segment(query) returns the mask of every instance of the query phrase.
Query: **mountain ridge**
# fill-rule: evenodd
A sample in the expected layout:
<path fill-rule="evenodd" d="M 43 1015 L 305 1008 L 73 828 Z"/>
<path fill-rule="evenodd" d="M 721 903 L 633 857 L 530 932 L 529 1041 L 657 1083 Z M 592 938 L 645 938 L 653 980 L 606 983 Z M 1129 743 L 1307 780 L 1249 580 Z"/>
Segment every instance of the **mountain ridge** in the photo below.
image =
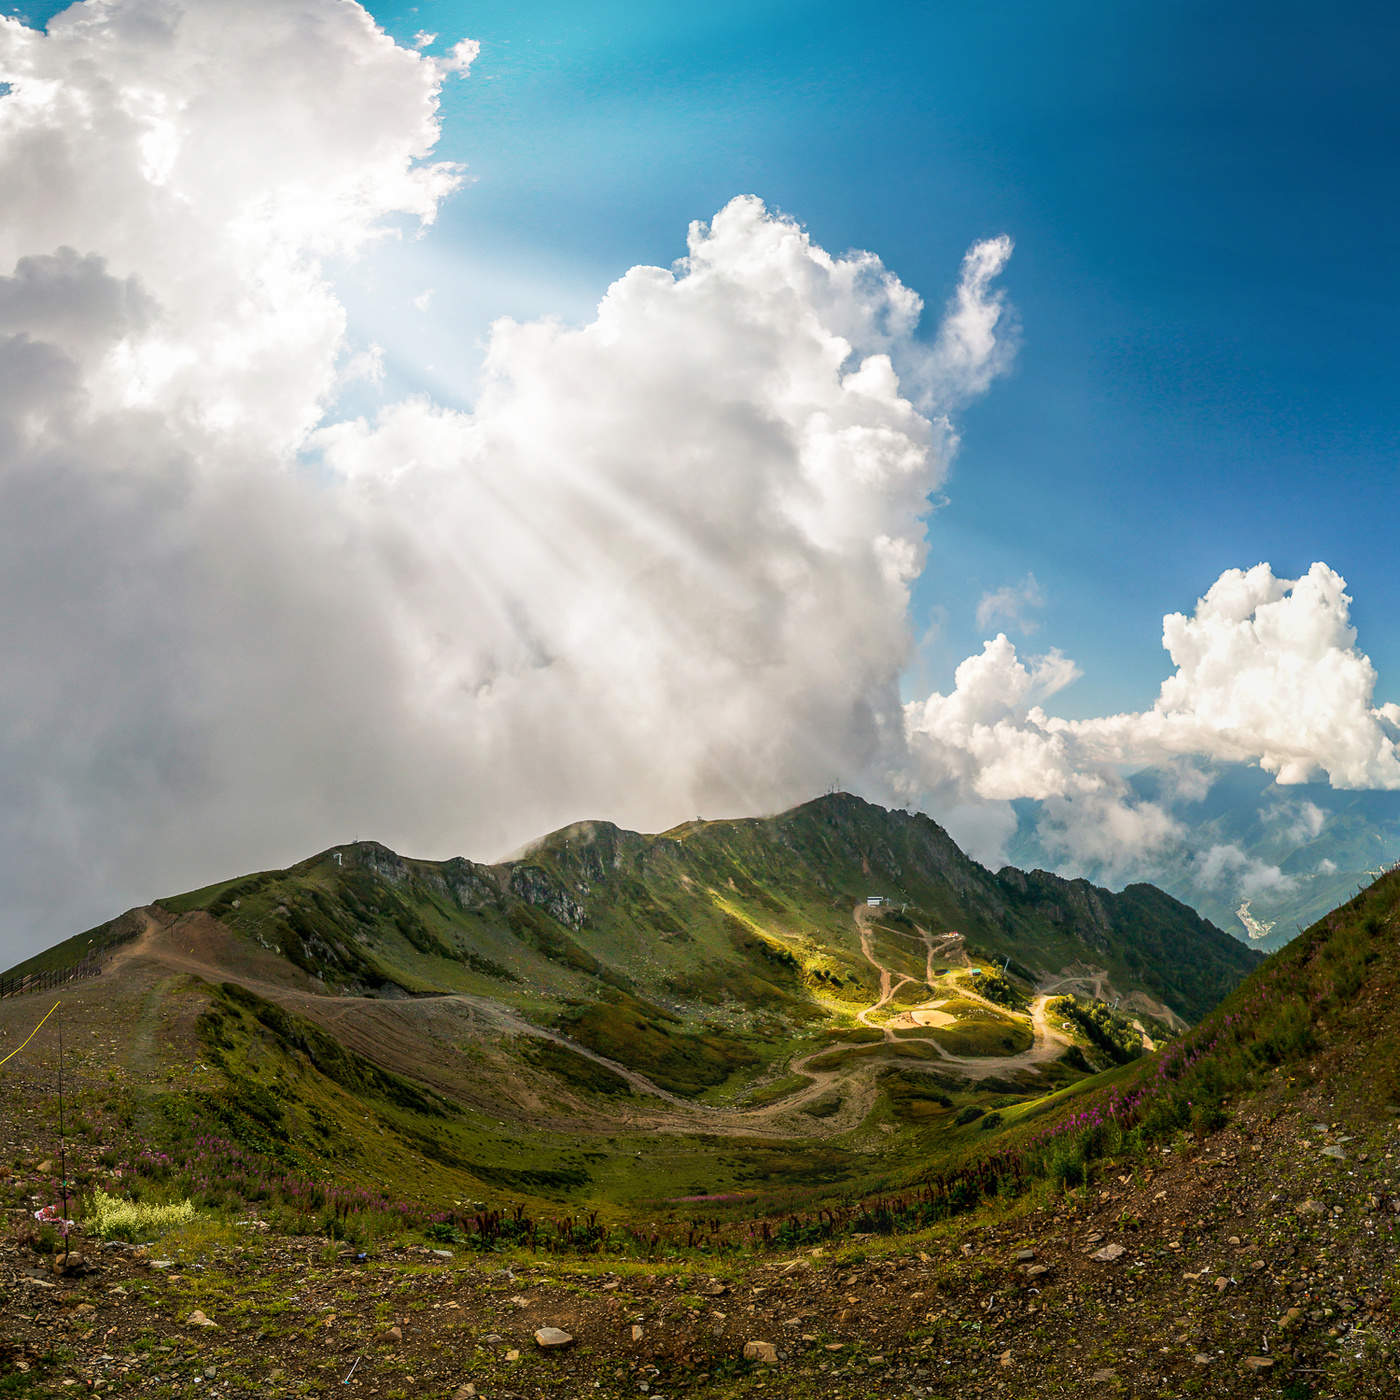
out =
<path fill-rule="evenodd" d="M 1109 972 L 1132 980 L 1187 1021 L 1197 1019 L 1253 961 L 1234 941 L 1177 899 L 1142 881 L 1116 891 L 1042 870 L 988 869 L 967 856 L 931 817 L 884 809 L 846 793 L 826 794 L 775 816 L 689 822 L 656 835 L 633 832 L 604 821 L 575 822 L 530 842 L 515 859 L 488 865 L 457 857 L 438 862 L 406 857 L 373 840 L 332 847 L 280 871 L 260 871 L 155 902 L 178 914 L 201 907 L 260 941 L 277 938 L 312 971 L 346 983 L 375 975 L 375 963 L 362 952 L 363 903 L 353 871 L 361 871 L 395 889 L 420 887 L 482 922 L 510 921 L 515 904 L 547 914 L 569 943 L 589 944 L 601 923 L 640 938 L 674 936 L 717 902 L 736 905 L 737 917 L 809 935 L 814 931 L 811 904 L 820 897 L 838 908 L 874 895 L 919 908 L 963 932 L 987 957 L 1014 958 L 1031 980 L 1081 958 L 1106 959 Z M 327 922 L 325 901 L 303 910 L 277 905 L 251 919 L 242 907 L 270 883 L 330 871 L 353 918 Z M 403 910 L 397 924 L 419 951 L 453 955 L 440 934 Z M 1191 939 L 1192 966 L 1168 969 L 1163 930 Z M 91 940 L 100 946 L 125 915 L 58 946 L 77 950 Z M 53 962 L 52 949 L 10 969 L 10 977 Z M 1128 937 L 1127 926 L 1152 941 L 1150 958 Z M 516 939 L 541 933 L 516 916 Z M 462 943 L 457 954 L 491 957 Z"/>

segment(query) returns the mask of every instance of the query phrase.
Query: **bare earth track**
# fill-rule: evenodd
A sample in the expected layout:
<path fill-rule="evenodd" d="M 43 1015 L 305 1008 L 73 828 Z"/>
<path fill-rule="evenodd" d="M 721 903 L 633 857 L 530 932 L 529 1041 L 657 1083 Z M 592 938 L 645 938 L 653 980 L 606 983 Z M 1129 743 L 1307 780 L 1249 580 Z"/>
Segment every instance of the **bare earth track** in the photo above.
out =
<path fill-rule="evenodd" d="M 611 1072 L 640 1097 L 615 1110 L 619 1127 L 635 1130 L 770 1138 L 778 1130 L 809 1138 L 838 1136 L 863 1118 L 875 1098 L 875 1065 L 857 1056 L 835 1068 L 814 1063 L 833 1052 L 826 1046 L 795 1057 L 782 1073 L 803 1077 L 808 1083 L 772 1103 L 746 1108 L 702 1105 L 673 1094 L 636 1069 L 601 1055 L 557 1030 L 531 1022 L 514 1009 L 490 997 L 467 994 L 391 999 L 331 994 L 277 956 L 238 937 L 201 912 L 175 918 L 156 907 L 141 911 L 146 926 L 138 939 L 116 951 L 108 970 L 139 962 L 213 983 L 229 980 L 329 1030 L 349 1048 L 448 1097 L 498 1116 L 516 1109 L 539 1126 L 566 1131 L 576 1124 L 556 1107 L 552 1114 L 535 1099 L 509 1106 L 494 1093 L 483 1097 L 480 1073 L 462 1063 L 453 1050 L 465 1037 L 489 1041 L 520 1037 L 550 1042 Z M 886 1049 L 882 1062 L 914 1073 L 958 1075 L 973 1080 L 1034 1070 L 1061 1055 L 1071 1042 L 1048 1022 L 1047 1009 L 1053 988 L 1082 979 L 1064 977 L 1042 989 L 1030 1009 L 1031 1048 L 1013 1055 L 960 1057 L 931 1036 L 918 1033 L 956 1022 L 933 1003 L 896 1016 L 881 1015 L 899 993 L 913 984 L 938 997 L 938 966 L 971 966 L 960 934 L 897 934 L 922 943 L 925 959 L 923 979 L 889 969 L 876 955 L 873 911 L 861 905 L 854 913 L 862 951 L 879 978 L 879 996 L 856 1015 L 861 1024 L 882 1034 Z M 801 1111 L 831 1092 L 841 1094 L 841 1112 L 817 1120 Z M 999 1018 L 1009 1013 L 960 984 L 958 998 L 980 1003 Z M 933 1050 L 934 1061 L 899 1052 L 913 1044 Z M 597 1105 L 586 1108 L 596 1131 Z M 424 1056 L 425 1045 L 435 1045 L 442 1053 Z"/>

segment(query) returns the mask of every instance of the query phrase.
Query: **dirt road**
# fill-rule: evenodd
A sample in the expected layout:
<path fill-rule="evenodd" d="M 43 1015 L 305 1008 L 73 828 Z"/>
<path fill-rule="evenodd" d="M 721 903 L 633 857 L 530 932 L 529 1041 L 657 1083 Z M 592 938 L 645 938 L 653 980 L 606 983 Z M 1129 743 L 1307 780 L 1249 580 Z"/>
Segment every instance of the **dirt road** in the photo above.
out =
<path fill-rule="evenodd" d="M 335 995 L 273 953 L 242 939 L 202 913 L 176 919 L 158 910 L 145 910 L 143 934 L 114 955 L 108 972 L 139 959 L 213 983 L 232 979 L 260 996 L 321 1024 L 354 1050 L 457 1101 L 472 1104 L 482 1095 L 479 1075 L 464 1070 L 453 1051 L 465 1032 L 477 1038 L 525 1037 L 552 1043 L 615 1074 L 653 1108 L 633 1102 L 620 1114 L 620 1127 L 675 1133 L 716 1132 L 734 1136 L 771 1137 L 776 1129 L 805 1137 L 827 1137 L 846 1132 L 862 1121 L 875 1099 L 875 1055 L 865 1064 L 859 1053 L 833 1069 L 814 1064 L 834 1050 L 825 1046 L 796 1057 L 778 1073 L 803 1077 L 807 1083 L 773 1103 L 749 1109 L 700 1105 L 669 1092 L 640 1071 L 593 1051 L 559 1031 L 536 1024 L 494 998 L 464 993 L 399 999 Z M 876 955 L 872 911 L 861 905 L 854 912 L 862 953 L 878 975 L 879 996 L 856 1015 L 859 1022 L 884 1036 L 879 1065 L 894 1063 L 915 1073 L 954 1073 L 972 1080 L 1034 1068 L 1058 1056 L 1069 1042 L 1047 1023 L 1048 995 L 1038 996 L 1031 1009 L 1032 1047 L 1017 1055 L 980 1057 L 954 1056 L 934 1036 L 896 1035 L 894 1025 L 874 1020 L 901 990 L 914 983 L 937 995 L 936 966 L 968 961 L 960 934 L 901 934 L 922 943 L 926 956 L 924 980 L 887 968 Z M 820 1119 L 801 1113 L 809 1104 L 835 1090 L 844 1101 L 836 1114 Z M 898 1048 L 912 1044 L 933 1048 L 937 1061 L 900 1054 Z M 1007 1013 L 973 991 L 959 987 L 959 997 L 980 1002 L 1001 1016 Z M 506 1111 L 494 1099 L 487 1112 Z M 596 1105 L 587 1108 L 596 1123 Z M 538 1122 L 539 1104 L 530 1111 Z"/>

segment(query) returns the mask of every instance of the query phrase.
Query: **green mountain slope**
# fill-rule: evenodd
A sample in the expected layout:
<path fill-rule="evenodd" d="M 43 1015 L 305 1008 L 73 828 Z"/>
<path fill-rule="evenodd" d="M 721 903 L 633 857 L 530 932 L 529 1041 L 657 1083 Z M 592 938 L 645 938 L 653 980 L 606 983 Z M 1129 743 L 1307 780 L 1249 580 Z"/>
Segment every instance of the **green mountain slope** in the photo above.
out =
<path fill-rule="evenodd" d="M 370 841 L 333 849 L 300 864 L 161 902 L 176 913 L 201 909 L 333 986 L 367 993 L 397 987 L 410 992 L 507 989 L 511 999 L 637 988 L 668 1003 L 731 1004 L 799 1017 L 818 1014 L 831 989 L 864 989 L 871 979 L 850 916 L 851 907 L 877 894 L 937 932 L 958 930 L 976 957 L 1017 962 L 1028 981 L 1080 962 L 1104 969 L 1121 991 L 1144 990 L 1188 1021 L 1198 1019 L 1254 964 L 1254 956 L 1160 890 L 1141 884 L 1117 893 L 1040 872 L 988 871 L 965 856 L 935 822 L 837 793 L 775 817 L 694 823 L 648 837 L 601 822 L 578 823 L 542 839 L 517 859 L 495 866 L 410 860 Z"/>
<path fill-rule="evenodd" d="M 495 892 L 474 924 L 435 881 L 446 869 L 368 847 L 186 897 L 180 910 L 134 911 L 107 973 L 65 989 L 69 1174 L 84 1256 L 98 1259 L 101 1283 L 54 1269 L 31 1208 L 56 1196 L 53 1023 L 7 1069 L 10 1113 L 0 1116 L 1 1199 L 18 1223 L 0 1279 L 27 1302 L 15 1317 L 25 1365 L 99 1367 L 141 1348 L 168 1369 L 172 1353 L 249 1377 L 248 1390 L 324 1385 L 329 1336 L 344 1364 L 396 1385 L 409 1359 L 424 1393 L 452 1393 L 468 1374 L 480 1393 L 637 1394 L 639 1382 L 731 1395 L 942 1394 L 1365 1397 L 1400 1394 L 1400 1152 L 1400 872 L 1377 880 L 1252 971 L 1194 1027 L 1154 1052 L 1090 1075 L 1065 1063 L 1092 1038 L 1029 1070 L 1023 1038 L 997 1049 L 1028 1003 L 1053 1018 L 1058 1005 L 1013 970 L 1005 980 L 919 965 L 926 908 L 841 909 L 876 878 L 930 904 L 961 879 L 961 923 L 973 929 L 971 893 L 997 894 L 990 928 L 1051 926 L 1071 952 L 1131 932 L 1186 959 L 1198 950 L 1176 904 L 1150 891 L 1124 891 L 1125 904 L 1037 875 L 979 872 L 908 820 L 830 799 L 762 823 L 719 823 L 648 839 L 597 827 L 571 828 L 488 875 Z M 693 965 L 668 952 L 626 967 L 601 955 L 660 928 L 710 879 L 722 890 L 727 961 L 789 999 L 760 1013 L 742 1003 L 662 1001 L 662 992 Z M 896 1023 L 897 997 L 864 1020 L 840 1012 L 873 992 L 836 982 L 850 942 L 871 948 L 867 984 L 929 974 L 957 1023 L 923 1030 L 969 1042 L 974 1060 L 947 1060 Z M 197 1218 L 140 1252 L 99 1251 L 87 1201 L 96 1187 L 144 1203 L 189 1199 Z M 841 872 L 824 979 L 796 955 L 828 916 L 816 883 L 798 909 L 778 898 L 810 869 Z M 50 1003 L 49 994 L 0 999 L 0 1043 L 17 1046 Z M 609 1036 L 675 1079 L 670 1097 L 620 1060 L 586 1057 L 588 1039 Z M 86 1295 L 105 1310 L 102 1329 L 72 1327 L 64 1355 L 52 1353 L 52 1328 Z M 700 1036 L 726 1065 L 731 1042 L 752 1057 L 706 1088 L 706 1059 L 675 1051 Z M 400 981 L 434 972 L 495 991 L 406 995 Z M 637 880 L 657 909 L 608 914 L 607 890 Z M 1119 1047 L 1131 1024 L 1098 1002 L 1082 1016 Z M 562 1359 L 535 1345 L 538 1326 L 563 1326 L 577 1341 Z M 465 928 L 496 930 L 474 967 L 454 948 Z M 542 965 L 589 996 L 564 995 L 533 982 Z M 842 1065 L 812 1094 L 790 1083 L 826 1063 Z M 350 888 L 362 907 L 356 931 L 340 928 Z M 753 1338 L 776 1348 L 777 1361 L 744 1359 Z M 188 1322 L 196 1306 L 218 1323 L 206 1337 Z M 671 884 L 636 869 L 673 860 Z M 295 931 L 300 967 L 275 940 Z"/>
<path fill-rule="evenodd" d="M 162 997 L 186 997 L 185 1043 L 213 1077 L 185 1116 L 304 1170 L 334 1169 L 361 1182 L 401 1181 L 440 1198 L 542 1199 L 629 1209 L 696 1196 L 863 1189 L 935 1154 L 963 1151 L 999 1107 L 1038 1100 L 1198 1018 L 1243 977 L 1258 957 L 1159 890 L 1137 885 L 1117 894 L 1039 872 L 989 871 L 967 858 L 935 822 L 836 793 L 774 817 L 688 824 L 655 836 L 594 822 L 572 825 L 500 865 L 412 860 L 370 841 L 334 848 L 284 870 L 262 872 L 161 901 L 61 946 L 39 961 L 52 970 L 61 949 L 115 948 L 111 990 L 159 1022 Z M 1057 1011 L 1057 995 L 1119 1004 L 1119 1014 Z"/>

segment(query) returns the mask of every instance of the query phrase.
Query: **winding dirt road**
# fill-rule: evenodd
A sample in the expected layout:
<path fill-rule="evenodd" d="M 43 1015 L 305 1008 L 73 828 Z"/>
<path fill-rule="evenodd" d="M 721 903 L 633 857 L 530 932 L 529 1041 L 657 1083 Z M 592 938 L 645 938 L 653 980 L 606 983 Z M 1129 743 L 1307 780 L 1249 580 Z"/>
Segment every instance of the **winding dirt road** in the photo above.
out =
<path fill-rule="evenodd" d="M 813 1063 L 842 1049 L 826 1045 L 798 1056 L 775 1076 L 797 1075 L 809 1081 L 773 1103 L 747 1109 L 701 1105 L 667 1091 L 639 1071 L 596 1052 L 556 1030 L 536 1024 L 494 998 L 464 993 L 397 999 L 332 995 L 277 955 L 235 935 L 202 913 L 174 919 L 160 911 L 143 910 L 145 926 L 140 938 L 116 951 L 107 971 L 138 959 L 215 984 L 228 979 L 331 1030 L 349 1048 L 450 1098 L 495 1114 L 507 1110 L 495 1097 L 483 1100 L 481 1079 L 454 1053 L 465 1038 L 526 1037 L 551 1043 L 614 1074 L 656 1108 L 630 1103 L 623 1114 L 627 1128 L 674 1133 L 700 1132 L 771 1139 L 776 1129 L 804 1137 L 827 1137 L 848 1131 L 864 1119 L 876 1097 L 875 1064 L 862 1061 L 878 1048 L 878 1063 L 925 1074 L 954 1073 L 972 1080 L 1034 1069 L 1059 1055 L 1070 1042 L 1047 1022 L 1048 995 L 1038 995 L 1031 1008 L 1032 1047 L 1014 1056 L 969 1057 L 952 1054 L 933 1035 L 897 1034 L 893 1024 L 874 1020 L 902 989 L 912 984 L 938 995 L 936 967 L 969 962 L 960 934 L 905 933 L 883 927 L 880 933 L 920 941 L 926 954 L 924 979 L 889 969 L 877 957 L 870 909 L 862 904 L 854 912 L 862 953 L 878 976 L 879 996 L 856 1015 L 861 1024 L 882 1034 L 883 1042 L 853 1050 L 838 1067 L 825 1068 Z M 844 1100 L 837 1113 L 819 1120 L 800 1111 L 834 1090 Z M 530 1106 L 531 1121 L 566 1131 L 577 1124 L 545 1112 L 537 1101 Z M 933 1049 L 936 1061 L 899 1054 L 896 1048 L 915 1044 Z M 959 986 L 958 997 L 982 1003 L 1001 1017 L 1007 1013 L 972 990 Z M 596 1105 L 587 1106 L 596 1124 Z M 442 1054 L 424 1055 L 439 1046 Z"/>

